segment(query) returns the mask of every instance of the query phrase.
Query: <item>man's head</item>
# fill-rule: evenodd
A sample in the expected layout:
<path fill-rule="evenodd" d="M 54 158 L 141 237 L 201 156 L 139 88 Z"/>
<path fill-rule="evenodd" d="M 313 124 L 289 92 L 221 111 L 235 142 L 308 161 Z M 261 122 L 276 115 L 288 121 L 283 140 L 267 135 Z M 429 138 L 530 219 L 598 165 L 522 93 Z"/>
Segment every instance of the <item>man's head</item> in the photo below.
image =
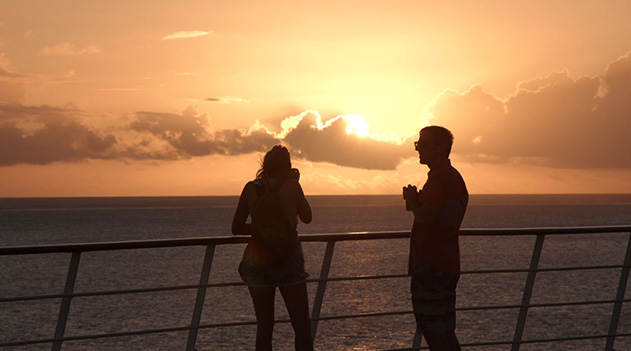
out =
<path fill-rule="evenodd" d="M 448 129 L 438 126 L 429 126 L 422 129 L 419 134 L 419 140 L 415 144 L 415 148 L 419 155 L 420 163 L 430 165 L 442 160 L 448 159 L 453 142 L 453 135 Z"/>

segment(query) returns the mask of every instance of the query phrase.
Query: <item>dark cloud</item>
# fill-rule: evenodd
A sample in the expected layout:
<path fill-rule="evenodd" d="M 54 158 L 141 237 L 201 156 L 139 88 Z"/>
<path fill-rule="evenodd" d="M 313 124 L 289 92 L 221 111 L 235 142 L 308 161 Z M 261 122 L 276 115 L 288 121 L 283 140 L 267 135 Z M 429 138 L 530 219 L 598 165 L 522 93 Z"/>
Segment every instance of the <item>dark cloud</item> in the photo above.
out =
<path fill-rule="evenodd" d="M 181 115 L 161 113 L 141 112 L 136 113 L 136 118 L 131 124 L 132 129 L 140 133 L 147 133 L 169 144 L 172 152 L 179 154 L 183 158 L 218 154 L 227 155 L 236 155 L 264 151 L 279 143 L 275 137 L 263 130 L 249 132 L 237 129 L 225 130 L 213 132 L 208 129 L 209 125 L 205 115 L 199 115 L 192 109 L 188 109 Z"/>
<path fill-rule="evenodd" d="M 75 162 L 91 158 L 110 158 L 114 156 L 110 152 L 117 142 L 116 138 L 112 135 L 96 131 L 80 123 L 76 116 L 77 110 L 45 106 L 0 105 L 0 159 L 0 166 L 9 166 L 23 163 L 36 164 L 46 164 L 54 162 Z"/>
<path fill-rule="evenodd" d="M 180 115 L 164 113 L 137 112 L 130 123 L 122 126 L 97 129 L 86 125 L 79 116 L 83 112 L 69 107 L 35 106 L 26 106 L 15 104 L 1 104 L 0 112 L 0 166 L 9 166 L 19 164 L 46 164 L 54 162 L 76 162 L 89 159 L 156 160 L 176 160 L 217 154 L 234 155 L 265 151 L 281 141 L 263 129 L 251 131 L 234 130 L 209 131 L 206 117 L 189 108 Z"/>
<path fill-rule="evenodd" d="M 475 87 L 462 94 L 449 91 L 438 98 L 431 111 L 434 117 L 433 123 L 443 125 L 451 129 L 456 137 L 454 152 L 465 155 L 474 160 L 489 162 L 500 162 L 519 161 L 557 167 L 576 168 L 631 168 L 631 68 L 631 52 L 610 65 L 602 77 L 583 77 L 576 79 L 571 78 L 568 72 L 562 72 L 520 83 L 515 94 L 503 100 L 484 92 L 482 88 Z"/>

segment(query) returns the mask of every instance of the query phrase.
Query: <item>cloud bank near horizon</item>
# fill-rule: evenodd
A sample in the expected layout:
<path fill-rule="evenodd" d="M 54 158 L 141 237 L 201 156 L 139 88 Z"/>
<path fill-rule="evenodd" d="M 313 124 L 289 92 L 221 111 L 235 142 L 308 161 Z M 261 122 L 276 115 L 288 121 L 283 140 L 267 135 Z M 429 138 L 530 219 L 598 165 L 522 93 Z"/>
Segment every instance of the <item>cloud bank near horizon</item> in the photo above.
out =
<path fill-rule="evenodd" d="M 495 163 L 518 162 L 564 168 L 631 168 L 631 68 L 631 52 L 607 66 L 603 77 L 581 77 L 574 80 L 567 71 L 555 73 L 518 84 L 516 93 L 502 100 L 486 92 L 481 87 L 476 86 L 463 93 L 445 91 L 435 102 L 429 111 L 434 117 L 433 122 L 447 126 L 455 135 L 454 153 L 463 155 L 473 162 L 491 162 Z"/>
<path fill-rule="evenodd" d="M 410 139 L 384 140 L 374 136 L 362 136 L 347 132 L 349 121 L 340 116 L 324 120 L 316 111 L 306 111 L 281 121 L 280 132 L 273 132 L 258 121 L 248 128 L 213 130 L 209 118 L 190 107 L 180 114 L 143 111 L 117 116 L 118 123 L 104 126 L 93 122 L 97 114 L 71 107 L 31 106 L 21 104 L 22 93 L 15 92 L 23 75 L 13 70 L 9 61 L 0 62 L 0 167 L 27 164 L 43 165 L 55 162 L 80 162 L 88 159 L 145 160 L 181 160 L 212 155 L 240 155 L 267 151 L 275 144 L 283 143 L 291 149 L 293 157 L 314 162 L 326 162 L 347 167 L 393 171 L 406 158 L 415 157 Z M 477 86 L 463 93 L 444 91 L 427 110 L 432 124 L 443 125 L 452 130 L 456 139 L 453 152 L 472 162 L 491 163 L 524 163 L 566 168 L 631 168 L 631 98 L 631 52 L 609 65 L 602 77 L 582 77 L 574 79 L 565 71 L 519 83 L 514 94 L 504 99 L 497 98 Z"/>
<path fill-rule="evenodd" d="M 27 106 L 12 104 L 0 104 L 0 148 L 10 151 L 0 154 L 0 166 L 11 166 L 21 164 L 35 164 L 42 165 L 54 162 L 76 162 L 89 159 L 152 160 L 170 161 L 215 155 L 240 155 L 268 151 L 273 145 L 284 144 L 290 148 L 294 157 L 315 162 L 327 162 L 343 166 L 370 169 L 395 169 L 397 165 L 409 153 L 409 147 L 405 148 L 398 144 L 346 133 L 350 123 L 340 116 L 324 121 L 316 111 L 308 111 L 285 119 L 281 133 L 271 132 L 258 122 L 248 129 L 211 130 L 208 117 L 189 107 L 181 114 L 150 112 L 141 111 L 130 115 L 128 122 L 118 127 L 99 128 L 87 125 L 84 121 L 89 119 L 85 112 L 71 107 Z"/>

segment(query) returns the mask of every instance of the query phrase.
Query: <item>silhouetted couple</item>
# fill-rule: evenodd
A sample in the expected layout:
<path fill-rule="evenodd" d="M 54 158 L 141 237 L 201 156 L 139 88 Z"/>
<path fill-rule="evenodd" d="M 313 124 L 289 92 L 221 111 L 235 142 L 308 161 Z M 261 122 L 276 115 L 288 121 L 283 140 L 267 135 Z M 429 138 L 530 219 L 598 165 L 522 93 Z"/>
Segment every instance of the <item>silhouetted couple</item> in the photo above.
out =
<path fill-rule="evenodd" d="M 313 350 L 306 285 L 306 275 L 303 254 L 296 230 L 298 218 L 308 224 L 312 219 L 311 208 L 298 181 L 299 175 L 297 169 L 292 169 L 289 151 L 281 145 L 272 148 L 265 156 L 254 181 L 248 182 L 243 189 L 232 224 L 232 234 L 252 236 L 239 267 L 239 273 L 249 289 L 254 306 L 257 322 L 256 351 L 271 350 L 274 321 L 274 309 L 275 289 L 279 288 L 285 302 L 295 333 L 295 350 Z M 411 277 L 411 290 L 414 313 L 418 331 L 422 333 L 432 351 L 448 351 L 461 350 L 455 334 L 455 290 L 460 275 L 459 230 L 468 202 L 468 194 L 464 181 L 456 169 L 451 166 L 449 156 L 453 142 L 453 134 L 443 127 L 431 126 L 422 129 L 414 146 L 419 155 L 419 161 L 430 168 L 427 180 L 420 192 L 413 186 L 404 187 L 403 192 L 407 209 L 414 213 L 414 221 L 411 232 L 408 273 Z M 251 225 L 245 222 L 251 216 Z"/>

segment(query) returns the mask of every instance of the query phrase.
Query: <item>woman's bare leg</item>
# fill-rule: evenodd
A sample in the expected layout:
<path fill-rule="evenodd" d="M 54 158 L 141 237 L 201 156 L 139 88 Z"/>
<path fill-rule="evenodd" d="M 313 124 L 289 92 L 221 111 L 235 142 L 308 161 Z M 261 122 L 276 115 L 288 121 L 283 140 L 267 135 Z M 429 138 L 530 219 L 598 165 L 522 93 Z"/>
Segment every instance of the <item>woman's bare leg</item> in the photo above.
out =
<path fill-rule="evenodd" d="M 252 299 L 255 311 L 257 323 L 257 329 L 255 349 L 257 351 L 272 351 L 272 339 L 274 324 L 274 311 L 275 287 L 251 287 L 250 285 L 249 289 Z"/>
<path fill-rule="evenodd" d="M 299 283 L 301 284 L 296 284 L 278 287 L 281 293 L 285 302 L 295 334 L 295 351 L 313 351 L 313 341 L 311 335 L 311 330 L 306 283 Z"/>

